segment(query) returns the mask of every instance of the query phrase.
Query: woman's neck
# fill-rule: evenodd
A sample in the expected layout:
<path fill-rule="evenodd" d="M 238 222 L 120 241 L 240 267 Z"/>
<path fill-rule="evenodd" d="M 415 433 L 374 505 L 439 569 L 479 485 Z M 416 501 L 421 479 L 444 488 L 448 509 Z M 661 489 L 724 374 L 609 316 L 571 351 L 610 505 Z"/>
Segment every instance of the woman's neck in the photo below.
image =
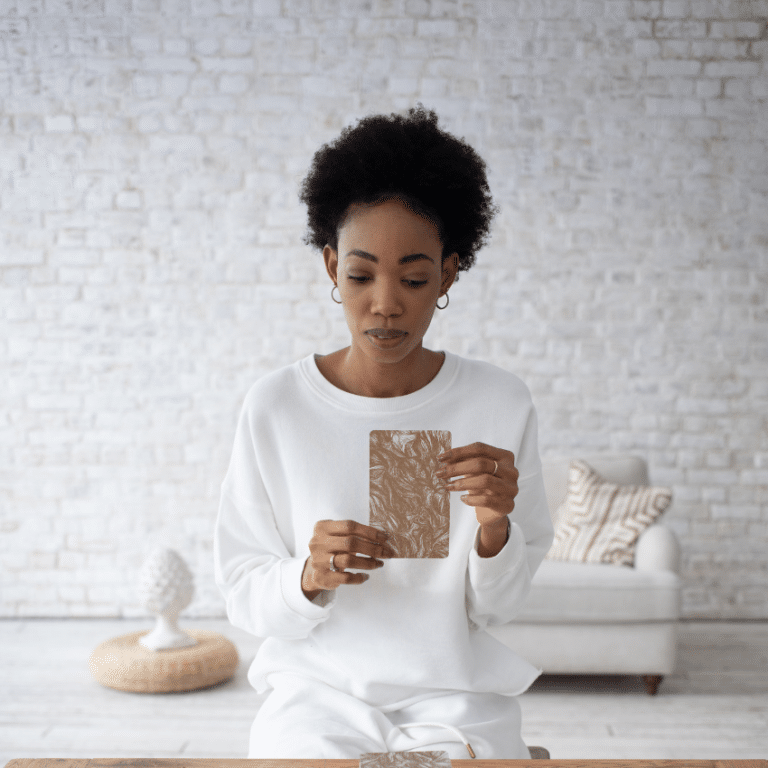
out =
<path fill-rule="evenodd" d="M 348 347 L 317 359 L 318 368 L 326 379 L 339 389 L 362 397 L 381 398 L 398 397 L 410 394 L 424 387 L 433 380 L 441 368 L 445 358 L 444 354 L 421 348 L 419 356 L 409 356 L 401 361 L 385 364 L 354 356 L 352 347 Z"/>

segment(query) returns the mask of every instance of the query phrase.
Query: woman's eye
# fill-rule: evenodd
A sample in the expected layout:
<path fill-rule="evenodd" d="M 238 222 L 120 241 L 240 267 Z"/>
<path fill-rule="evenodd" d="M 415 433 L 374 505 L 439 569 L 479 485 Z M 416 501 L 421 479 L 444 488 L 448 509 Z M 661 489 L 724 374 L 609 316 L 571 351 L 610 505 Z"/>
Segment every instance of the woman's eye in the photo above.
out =
<path fill-rule="evenodd" d="M 425 284 L 429 281 L 417 281 L 407 280 L 403 282 L 405 282 L 411 287 L 417 288 Z M 350 280 L 360 283 L 366 282 L 370 278 L 366 277 L 348 276 Z"/>

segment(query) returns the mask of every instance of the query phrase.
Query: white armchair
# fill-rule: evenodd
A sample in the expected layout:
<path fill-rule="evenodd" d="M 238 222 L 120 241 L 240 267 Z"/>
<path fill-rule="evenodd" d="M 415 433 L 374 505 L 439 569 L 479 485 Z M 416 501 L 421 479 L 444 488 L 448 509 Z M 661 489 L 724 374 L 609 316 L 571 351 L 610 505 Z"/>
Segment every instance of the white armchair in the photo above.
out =
<path fill-rule="evenodd" d="M 681 582 L 679 577 L 680 547 L 674 532 L 662 523 L 655 523 L 642 533 L 636 544 L 634 566 L 544 560 L 534 577 L 530 596 L 520 615 L 509 625 L 487 628 L 489 633 L 546 673 L 621 674 L 641 674 L 648 693 L 654 696 L 663 676 L 674 671 L 677 646 L 677 625 L 680 615 Z M 555 513 L 566 495 L 570 458 L 581 458 L 609 482 L 628 485 L 649 484 L 646 461 L 639 457 L 621 454 L 603 454 L 542 459 L 544 479 L 551 515 L 556 526 Z"/>

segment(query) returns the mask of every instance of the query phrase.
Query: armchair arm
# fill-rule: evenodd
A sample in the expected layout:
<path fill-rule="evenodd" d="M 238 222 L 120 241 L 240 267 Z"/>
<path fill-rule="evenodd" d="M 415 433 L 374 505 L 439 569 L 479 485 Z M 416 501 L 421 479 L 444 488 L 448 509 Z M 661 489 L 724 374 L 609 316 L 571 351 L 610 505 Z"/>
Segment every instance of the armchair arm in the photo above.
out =
<path fill-rule="evenodd" d="M 679 573 L 681 550 L 677 537 L 672 529 L 662 523 L 657 523 L 650 526 L 642 532 L 637 541 L 635 551 L 634 567 L 638 570 L 649 571 L 667 570 Z"/>

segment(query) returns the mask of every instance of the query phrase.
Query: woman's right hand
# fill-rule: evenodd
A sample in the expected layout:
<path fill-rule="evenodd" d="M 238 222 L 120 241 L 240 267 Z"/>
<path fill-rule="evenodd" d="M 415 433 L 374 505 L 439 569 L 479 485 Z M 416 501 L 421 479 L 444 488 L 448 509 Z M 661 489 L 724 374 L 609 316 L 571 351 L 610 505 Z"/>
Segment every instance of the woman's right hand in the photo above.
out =
<path fill-rule="evenodd" d="M 343 569 L 350 568 L 371 570 L 383 566 L 383 561 L 376 558 L 392 558 L 395 553 L 387 543 L 387 534 L 375 528 L 350 520 L 339 521 L 329 520 L 321 520 L 316 523 L 309 543 L 310 555 L 306 562 L 302 577 L 302 589 L 306 592 L 315 592 L 321 590 L 334 590 L 342 584 L 361 584 L 368 580 L 369 574 L 349 573 Z M 338 570 L 334 572 L 330 568 L 332 554 L 334 565 Z M 359 557 L 356 553 L 368 555 L 370 557 Z"/>

